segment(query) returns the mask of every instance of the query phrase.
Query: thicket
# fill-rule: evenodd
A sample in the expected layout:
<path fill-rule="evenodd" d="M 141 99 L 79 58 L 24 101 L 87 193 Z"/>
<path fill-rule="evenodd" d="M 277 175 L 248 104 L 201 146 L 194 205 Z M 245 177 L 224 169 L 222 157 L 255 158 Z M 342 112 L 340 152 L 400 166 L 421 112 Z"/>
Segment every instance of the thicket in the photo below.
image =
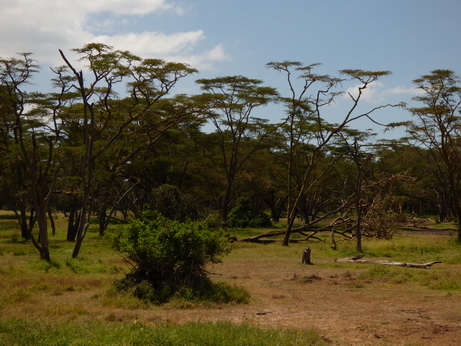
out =
<path fill-rule="evenodd" d="M 227 222 L 228 226 L 235 228 L 256 227 L 254 228 L 265 227 L 271 227 L 272 225 L 269 216 L 265 213 L 257 208 L 250 200 L 248 197 L 240 197 L 236 203 L 235 207 L 229 213 Z"/>
<path fill-rule="evenodd" d="M 249 298 L 248 293 L 240 288 L 228 286 L 222 283 L 216 283 L 211 280 L 205 265 L 220 262 L 223 255 L 230 251 L 230 247 L 220 231 L 212 229 L 207 223 L 189 221 L 181 222 L 169 219 L 156 212 L 146 211 L 141 218 L 131 221 L 128 226 L 118 228 L 111 236 L 114 249 L 123 254 L 134 268 L 123 279 L 116 282 L 116 288 L 123 291 L 128 291 L 137 297 L 155 303 L 165 303 L 174 296 L 190 300 L 207 300 L 220 303 L 237 302 L 242 303 L 247 302 Z"/>
<path fill-rule="evenodd" d="M 285 76 L 288 83 L 281 93 L 257 79 L 233 76 L 196 80 L 202 92 L 195 95 L 179 94 L 172 89 L 183 79 L 198 71 L 185 64 L 142 58 L 103 44 L 91 43 L 74 50 L 85 69 L 80 72 L 61 50 L 64 65 L 54 69 L 53 92 L 45 93 L 29 91 L 33 76 L 41 70 L 29 53 L 0 60 L 0 191 L 0 207 L 15 211 L 23 239 L 30 239 L 42 259 L 50 261 L 49 232 L 56 233 L 52 212 L 63 212 L 67 217 L 67 240 L 75 243 L 71 257 L 77 258 L 92 220 L 97 217 L 102 237 L 111 221 L 122 222 L 141 215 L 146 204 L 168 218 L 183 222 L 212 214 L 229 227 L 270 227 L 269 219 L 261 210 L 270 211 L 272 220 L 288 219 L 283 244 L 287 246 L 301 216 L 305 232 L 337 217 L 340 226 L 356 236 L 359 252 L 361 236 L 390 237 L 395 214 L 405 222 L 406 215 L 433 214 L 441 221 L 454 220 L 458 228 L 458 239 L 461 243 L 461 176 L 460 135 L 461 79 L 451 70 L 436 70 L 412 82 L 422 93 L 414 99 L 418 108 L 407 107 L 416 120 L 403 123 L 387 124 L 387 128 L 406 126 L 407 136 L 399 140 L 379 141 L 371 133 L 354 129 L 353 124 L 360 119 L 372 120 L 384 108 L 404 107 L 404 103 L 388 104 L 363 110 L 363 93 L 368 87 L 389 75 L 390 71 L 341 70 L 334 76 L 317 74 L 318 64 L 305 65 L 295 61 L 270 62 L 267 67 Z M 285 109 L 274 123 L 256 116 L 256 109 L 274 103 L 282 104 Z M 342 95 L 350 95 L 341 99 L 342 114 L 335 114 L 339 107 L 330 107 Z M 250 201 L 236 202 L 241 195 L 250 196 Z M 209 131 L 203 131 L 205 123 L 215 129 Z M 127 90 L 122 95 L 114 90 Z"/>

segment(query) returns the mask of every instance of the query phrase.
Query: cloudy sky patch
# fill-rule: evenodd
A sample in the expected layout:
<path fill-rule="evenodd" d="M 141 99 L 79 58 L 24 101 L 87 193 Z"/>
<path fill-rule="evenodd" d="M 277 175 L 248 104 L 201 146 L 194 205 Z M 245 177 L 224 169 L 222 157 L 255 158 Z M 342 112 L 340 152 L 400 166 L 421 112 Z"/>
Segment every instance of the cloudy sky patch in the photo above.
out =
<path fill-rule="evenodd" d="M 0 48 L 0 57 L 11 57 L 20 52 L 32 52 L 39 64 L 56 66 L 62 63 L 57 49 L 68 51 L 73 48 L 78 48 L 87 43 L 94 42 L 103 43 L 114 46 L 116 49 L 127 50 L 144 58 L 159 58 L 178 57 L 184 62 L 192 61 L 198 65 L 206 68 L 211 67 L 212 63 L 226 58 L 227 54 L 223 52 L 223 45 L 218 42 L 207 49 L 199 48 L 199 44 L 206 40 L 204 31 L 200 29 L 167 33 L 145 29 L 141 31 L 132 31 L 130 24 L 135 23 L 137 19 L 149 14 L 160 13 L 170 16 L 184 16 L 185 10 L 176 4 L 161 0 L 81 0 L 77 1 L 63 0 L 58 1 L 46 0 L 17 0 L 8 2 L 0 12 L 0 31 L 9 35 L 2 40 Z"/>

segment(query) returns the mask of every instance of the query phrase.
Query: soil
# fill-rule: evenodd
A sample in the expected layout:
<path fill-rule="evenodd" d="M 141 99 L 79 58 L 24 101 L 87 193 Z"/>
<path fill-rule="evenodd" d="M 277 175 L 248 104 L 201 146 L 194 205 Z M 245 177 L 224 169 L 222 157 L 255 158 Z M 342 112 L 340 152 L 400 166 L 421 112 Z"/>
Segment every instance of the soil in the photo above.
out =
<path fill-rule="evenodd" d="M 381 282 L 375 279 L 369 280 L 360 278 L 360 273 L 369 269 L 368 265 L 362 264 L 350 269 L 325 263 L 317 263 L 313 265 L 303 265 L 294 258 L 282 258 L 276 263 L 266 263 L 264 258 L 259 259 L 251 257 L 243 259 L 237 257 L 211 268 L 217 279 L 247 288 L 252 297 L 251 303 L 244 305 L 221 306 L 217 308 L 168 309 L 162 308 L 137 314 L 137 318 L 153 321 L 167 321 L 177 323 L 184 323 L 190 321 L 230 321 L 236 323 L 250 323 L 265 328 L 315 329 L 332 345 L 461 345 L 461 293 L 437 291 L 409 282 L 400 284 Z M 412 270 L 443 270 L 446 264 L 436 264 L 430 269 L 407 269 Z M 312 261 L 315 263 L 315 252 Z"/>
<path fill-rule="evenodd" d="M 180 321 L 197 320 L 229 320 L 233 322 L 249 322 L 264 327 L 275 327 L 309 329 L 315 329 L 330 342 L 336 345 L 461 345 L 461 294 L 433 291 L 408 284 L 396 285 L 388 285 L 377 282 L 366 282 L 357 278 L 357 275 L 341 269 L 318 269 L 314 266 L 294 265 L 291 269 L 281 261 L 279 268 L 268 268 L 264 272 L 250 264 L 244 277 L 236 277 L 231 274 L 233 270 L 228 267 L 221 271 L 223 277 L 236 284 L 245 286 L 255 298 L 253 302 L 246 306 L 227 307 L 220 310 L 193 310 L 181 312 Z M 169 318 L 179 319 L 172 310 Z"/>
<path fill-rule="evenodd" d="M 252 296 L 251 303 L 244 305 L 226 305 L 178 309 L 172 306 L 143 309 L 123 309 L 105 305 L 92 298 L 97 294 L 103 295 L 103 288 L 60 293 L 47 302 L 47 309 L 37 309 L 34 302 L 14 305 L 14 309 L 21 309 L 20 315 L 39 314 L 43 311 L 84 311 L 83 318 L 98 318 L 109 323 L 116 321 L 139 321 L 145 323 L 169 322 L 184 323 L 191 321 L 229 321 L 237 323 L 248 323 L 267 328 L 315 329 L 332 345 L 461 345 L 461 291 L 450 292 L 433 290 L 415 283 L 391 283 L 377 279 L 363 279 L 360 274 L 370 269 L 369 265 L 346 266 L 333 263 L 327 259 L 317 262 L 313 252 L 312 259 L 315 265 L 301 265 L 301 249 L 299 259 L 281 257 L 275 264 L 272 256 L 270 262 L 264 257 L 252 256 L 247 248 L 248 256 L 234 256 L 220 264 L 214 266 L 209 270 L 217 275 L 213 278 L 246 288 Z M 405 269 L 410 270 L 446 270 L 450 264 L 435 264 L 431 269 Z M 5 306 L 2 311 L 3 317 L 18 315 L 18 311 L 11 311 Z"/>

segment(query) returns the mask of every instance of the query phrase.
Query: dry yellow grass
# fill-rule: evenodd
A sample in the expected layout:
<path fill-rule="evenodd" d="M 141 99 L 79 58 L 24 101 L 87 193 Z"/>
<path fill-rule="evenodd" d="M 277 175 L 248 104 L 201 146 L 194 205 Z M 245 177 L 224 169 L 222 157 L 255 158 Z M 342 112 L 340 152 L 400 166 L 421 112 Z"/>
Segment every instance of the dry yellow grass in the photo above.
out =
<path fill-rule="evenodd" d="M 365 249 L 376 255 L 387 252 L 394 256 L 399 251 L 408 258 L 431 261 L 439 257 L 444 262 L 429 269 L 390 268 L 382 269 L 376 265 L 358 265 L 334 262 L 333 257 L 349 253 L 353 245 L 340 243 L 341 252 L 333 253 L 327 243 L 312 244 L 314 266 L 300 264 L 301 252 L 305 244 L 294 244 L 287 248 L 279 244 L 263 245 L 237 243 L 233 251 L 222 263 L 208 268 L 213 274 L 213 279 L 244 287 L 251 293 L 252 301 L 245 305 L 180 305 L 173 303 L 160 307 L 145 304 L 131 297 L 108 294 L 112 281 L 123 276 L 127 267 L 123 259 L 111 251 L 104 240 L 97 238 L 95 233 L 90 233 L 81 253 L 82 259 L 73 260 L 69 258 L 72 245 L 62 241 L 62 236 L 59 232 L 52 251 L 53 266 L 40 261 L 31 244 L 11 243 L 11 231 L 1 231 L 0 243 L 0 319 L 25 318 L 32 320 L 63 322 L 69 321 L 136 322 L 155 324 L 162 322 L 183 323 L 194 321 L 228 321 L 236 323 L 245 322 L 266 328 L 315 329 L 336 345 L 458 345 L 461 338 L 461 289 L 447 286 L 432 287 L 429 281 L 456 280 L 461 278 L 461 261 L 453 259 L 460 248 L 450 242 L 447 235 L 422 241 L 416 236 L 397 238 L 390 242 L 378 241 L 364 242 Z M 405 249 L 413 245 L 412 252 L 421 250 L 419 254 L 405 254 Z M 13 254 L 22 251 L 20 255 Z"/>

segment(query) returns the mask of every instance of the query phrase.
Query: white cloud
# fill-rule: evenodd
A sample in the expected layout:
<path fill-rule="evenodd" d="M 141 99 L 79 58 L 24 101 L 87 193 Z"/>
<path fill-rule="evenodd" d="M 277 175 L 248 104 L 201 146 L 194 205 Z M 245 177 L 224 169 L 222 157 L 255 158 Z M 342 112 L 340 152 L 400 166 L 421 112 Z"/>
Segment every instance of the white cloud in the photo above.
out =
<path fill-rule="evenodd" d="M 181 15 L 186 11 L 181 7 L 172 3 L 168 0 L 21 0 L 14 1 L 5 1 L 0 12 L 0 31 L 4 33 L 0 47 L 0 57 L 11 57 L 20 52 L 34 52 L 34 58 L 42 65 L 57 65 L 63 64 L 57 49 L 67 52 L 73 48 L 77 48 L 91 42 L 99 42 L 111 45 L 116 49 L 127 50 L 144 58 L 152 57 L 157 58 L 179 57 L 179 61 L 190 62 L 193 68 L 211 67 L 210 63 L 226 59 L 227 57 L 222 46 L 218 44 L 207 52 L 199 51 L 198 44 L 205 41 L 205 33 L 200 30 L 167 34 L 160 32 L 124 32 L 111 35 L 110 30 L 118 25 L 120 30 L 120 23 L 128 23 L 135 21 L 139 16 L 159 13 Z M 107 16 L 111 13 L 115 14 L 119 23 L 112 23 L 113 17 Z M 97 15 L 99 23 L 95 25 L 91 17 Z M 105 35 L 100 35 L 96 31 L 101 29 L 105 30 Z"/>
<path fill-rule="evenodd" d="M 79 5 L 85 10 L 93 13 L 105 11 L 123 15 L 144 15 L 159 11 L 170 10 L 174 10 L 178 13 L 182 13 L 181 8 L 162 0 L 87 0 L 79 0 Z"/>
<path fill-rule="evenodd" d="M 181 52 L 190 52 L 198 42 L 204 39 L 204 35 L 203 31 L 199 30 L 198 31 L 179 33 L 168 35 L 157 32 L 146 32 L 139 34 L 132 33 L 119 35 L 109 36 L 106 35 L 94 37 L 97 42 L 105 43 L 117 47 L 123 47 L 123 50 L 128 50 L 135 54 L 154 56 L 164 56 L 172 53 Z"/>
<path fill-rule="evenodd" d="M 168 57 L 167 59 L 173 61 L 177 61 L 189 64 L 189 65 L 200 70 L 209 70 L 213 69 L 213 63 L 221 61 L 227 61 L 231 60 L 231 57 L 225 53 L 225 49 L 222 45 L 218 45 L 212 49 L 201 54 L 197 55 L 181 56 L 182 55 Z"/>
<path fill-rule="evenodd" d="M 361 99 L 365 102 L 371 104 L 381 104 L 389 101 L 391 98 L 393 103 L 396 98 L 401 97 L 401 99 L 407 99 L 408 96 L 412 97 L 414 96 L 421 95 L 423 91 L 414 87 L 398 86 L 388 89 L 384 83 L 379 81 L 376 81 L 363 90 Z M 342 96 L 349 98 L 350 93 L 353 97 L 357 97 L 358 93 L 358 89 L 361 85 L 356 85 L 347 89 L 345 94 Z"/>
<path fill-rule="evenodd" d="M 381 103 L 385 100 L 385 96 L 384 83 L 379 81 L 377 81 L 368 85 L 367 88 L 362 90 L 362 94 L 361 99 L 363 101 L 371 104 L 376 103 Z M 349 94 L 356 98 L 359 93 L 359 87 L 362 85 L 356 85 L 349 87 L 344 95 L 346 97 L 350 97 Z"/>
<path fill-rule="evenodd" d="M 388 90 L 387 92 L 390 94 L 396 95 L 415 96 L 420 95 L 424 93 L 424 91 L 418 88 L 414 87 L 397 86 L 393 88 Z"/>

